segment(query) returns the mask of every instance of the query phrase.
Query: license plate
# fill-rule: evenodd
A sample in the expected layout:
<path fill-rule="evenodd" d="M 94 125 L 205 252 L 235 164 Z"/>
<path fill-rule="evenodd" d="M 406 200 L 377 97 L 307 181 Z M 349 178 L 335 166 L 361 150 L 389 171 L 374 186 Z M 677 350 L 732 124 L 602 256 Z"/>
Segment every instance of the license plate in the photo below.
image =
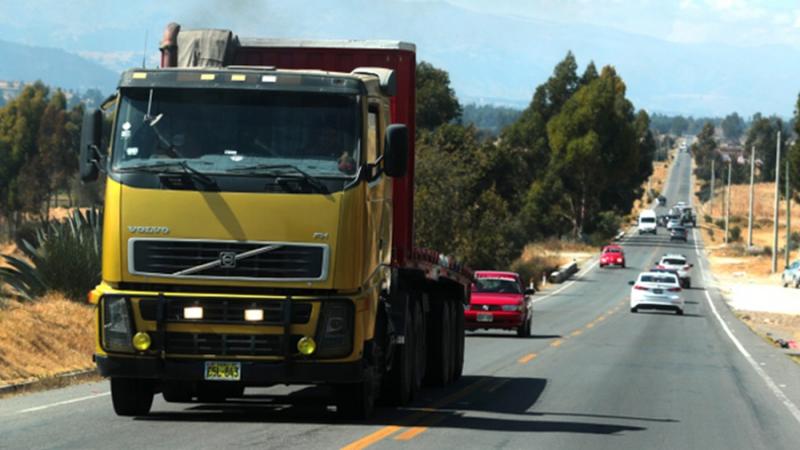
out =
<path fill-rule="evenodd" d="M 238 362 L 225 362 L 209 361 L 205 363 L 205 380 L 234 381 L 239 381 L 241 378 L 241 364 Z"/>
<path fill-rule="evenodd" d="M 493 315 L 490 313 L 481 313 L 477 314 L 477 321 L 480 322 L 492 322 L 493 320 Z"/>
<path fill-rule="evenodd" d="M 653 289 L 653 291 L 651 291 L 655 294 L 663 294 L 663 289 Z"/>

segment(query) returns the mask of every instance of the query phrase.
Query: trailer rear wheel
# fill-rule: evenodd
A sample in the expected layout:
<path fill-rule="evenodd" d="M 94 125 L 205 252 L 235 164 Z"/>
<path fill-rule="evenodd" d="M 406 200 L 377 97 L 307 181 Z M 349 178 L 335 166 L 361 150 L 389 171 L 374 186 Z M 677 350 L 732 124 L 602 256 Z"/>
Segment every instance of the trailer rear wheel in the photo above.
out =
<path fill-rule="evenodd" d="M 112 402 L 115 413 L 120 416 L 140 416 L 147 415 L 151 408 L 153 400 L 155 388 L 155 384 L 154 380 L 144 379 L 122 378 L 112 377 L 110 381 L 111 389 Z"/>
<path fill-rule="evenodd" d="M 415 358 L 414 367 L 414 392 L 419 391 L 422 385 L 423 379 L 425 375 L 427 362 L 426 335 L 426 323 L 421 301 L 413 301 L 414 337 L 415 346 L 414 351 Z"/>
<path fill-rule="evenodd" d="M 456 352 L 453 381 L 459 380 L 463 372 L 465 341 L 465 328 L 464 305 L 459 301 L 454 302 L 456 307 L 455 310 L 456 314 L 455 318 L 456 330 Z"/>
<path fill-rule="evenodd" d="M 431 305 L 431 324 L 429 328 L 431 338 L 428 348 L 428 382 L 433 385 L 440 386 L 446 385 L 451 379 L 454 372 L 452 368 L 454 360 L 453 344 L 454 324 L 452 310 L 449 299 L 444 298 L 436 298 Z"/>

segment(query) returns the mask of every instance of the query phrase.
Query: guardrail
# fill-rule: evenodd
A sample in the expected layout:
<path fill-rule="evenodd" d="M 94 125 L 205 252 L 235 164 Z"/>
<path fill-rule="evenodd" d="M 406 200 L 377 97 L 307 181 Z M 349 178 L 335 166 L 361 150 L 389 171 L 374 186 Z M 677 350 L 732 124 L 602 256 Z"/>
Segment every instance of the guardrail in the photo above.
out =
<path fill-rule="evenodd" d="M 577 262 L 573 261 L 562 266 L 556 271 L 552 272 L 549 277 L 549 283 L 561 283 L 577 272 L 578 270 Z"/>

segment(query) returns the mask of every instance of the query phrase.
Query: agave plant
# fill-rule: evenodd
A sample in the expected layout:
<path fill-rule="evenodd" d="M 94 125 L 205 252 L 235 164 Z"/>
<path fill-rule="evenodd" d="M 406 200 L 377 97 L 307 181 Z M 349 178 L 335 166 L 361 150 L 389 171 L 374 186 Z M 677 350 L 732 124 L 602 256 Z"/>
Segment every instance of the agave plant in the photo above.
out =
<path fill-rule="evenodd" d="M 0 267 L 0 281 L 11 287 L 20 298 L 30 300 L 40 296 L 49 291 L 59 291 L 72 300 L 80 300 L 99 282 L 101 274 L 102 228 L 102 211 L 97 209 L 83 211 L 75 210 L 66 220 L 45 222 L 36 229 L 32 243 L 25 239 L 18 240 L 17 245 L 28 260 L 9 255 L 0 255 L 9 267 Z"/>

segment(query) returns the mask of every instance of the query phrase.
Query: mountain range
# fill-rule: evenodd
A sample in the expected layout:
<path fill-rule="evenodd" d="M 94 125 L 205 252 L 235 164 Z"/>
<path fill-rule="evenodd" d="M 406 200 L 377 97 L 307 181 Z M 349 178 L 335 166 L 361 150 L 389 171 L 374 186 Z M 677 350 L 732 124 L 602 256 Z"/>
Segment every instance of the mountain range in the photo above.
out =
<path fill-rule="evenodd" d="M 67 51 L 28 46 L 15 50 L 0 41 L 0 79 L 42 79 L 57 85 L 112 87 L 120 70 L 141 64 L 142 37 L 149 30 L 148 62 L 157 59 L 155 47 L 163 25 L 174 20 L 187 27 L 228 28 L 242 36 L 349 39 L 395 39 L 416 43 L 418 60 L 425 60 L 448 71 L 454 88 L 462 103 L 474 102 L 526 107 L 536 86 L 546 80 L 553 68 L 571 49 L 582 68 L 591 60 L 599 67 L 613 65 L 626 82 L 628 96 L 638 108 L 657 113 L 721 116 L 736 111 L 745 118 L 757 112 L 791 116 L 800 86 L 794 74 L 800 73 L 800 58 L 795 58 L 799 48 L 775 45 L 757 47 L 681 43 L 630 33 L 608 26 L 553 22 L 525 17 L 480 13 L 441 1 L 337 0 L 258 1 L 232 2 L 205 0 L 197 2 L 165 3 L 163 7 L 145 9 L 129 21 L 108 22 L 99 16 L 96 21 L 104 26 L 90 29 L 75 39 L 57 39 L 57 33 L 35 33 L 35 44 L 62 48 Z M 24 29 L 0 26 L 0 34 L 6 39 L 31 42 Z M 97 59 L 106 69 L 75 55 L 79 53 Z M 111 12 L 122 0 L 109 0 Z M 43 30 L 47 21 L 35 25 Z"/>

